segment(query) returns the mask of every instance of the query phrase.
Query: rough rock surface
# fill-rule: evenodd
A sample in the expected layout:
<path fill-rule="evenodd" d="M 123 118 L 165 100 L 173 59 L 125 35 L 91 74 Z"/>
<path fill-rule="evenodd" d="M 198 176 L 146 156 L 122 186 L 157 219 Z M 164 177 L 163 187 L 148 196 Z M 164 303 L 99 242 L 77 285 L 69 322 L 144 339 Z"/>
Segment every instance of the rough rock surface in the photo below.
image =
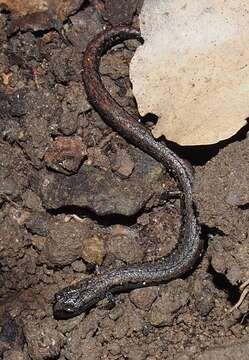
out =
<path fill-rule="evenodd" d="M 247 256 L 249 252 L 248 237 L 248 206 L 249 202 L 248 189 L 249 172 L 245 169 L 244 165 L 249 161 L 248 147 L 249 141 L 249 136 L 242 141 L 231 144 L 221 150 L 219 154 L 211 160 L 206 168 L 197 169 L 196 175 L 195 186 L 196 199 L 199 205 L 200 221 L 217 230 L 217 236 L 210 244 L 210 254 L 212 258 L 211 263 L 215 270 L 219 273 L 225 273 L 233 285 L 247 279 L 249 275 L 249 271 L 247 263 Z M 218 194 L 214 197 L 207 196 L 207 194 L 214 191 Z M 236 143 L 236 151 L 233 149 Z M 226 241 L 220 239 L 225 237 Z"/>
<path fill-rule="evenodd" d="M 105 215 L 118 214 L 128 216 L 134 215 L 143 208 L 158 188 L 157 180 L 160 182 L 163 178 L 163 170 L 155 161 L 138 151 L 138 157 L 139 161 L 132 175 L 129 179 L 122 181 L 110 171 L 104 171 L 98 168 L 87 165 L 83 165 L 78 173 L 69 177 L 64 176 L 60 174 L 46 172 L 40 180 L 39 187 L 39 191 L 44 206 L 48 209 L 56 209 L 66 207 L 66 206 L 87 208 L 101 216 Z M 141 181 L 138 185 L 137 178 L 141 176 Z"/>

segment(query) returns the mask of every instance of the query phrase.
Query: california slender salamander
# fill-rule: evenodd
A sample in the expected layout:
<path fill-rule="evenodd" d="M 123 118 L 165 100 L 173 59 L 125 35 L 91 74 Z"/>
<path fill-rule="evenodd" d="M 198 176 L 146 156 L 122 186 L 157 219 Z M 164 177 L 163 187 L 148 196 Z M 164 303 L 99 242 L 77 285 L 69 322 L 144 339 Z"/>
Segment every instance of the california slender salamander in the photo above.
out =
<path fill-rule="evenodd" d="M 115 45 L 129 39 L 136 39 L 142 41 L 141 35 L 137 30 L 124 27 L 115 27 L 96 36 L 89 44 L 84 54 L 83 67 L 83 80 L 89 101 L 107 123 L 129 142 L 147 153 L 165 166 L 172 174 L 177 181 L 179 188 L 183 194 L 181 201 L 182 215 L 182 225 L 179 239 L 176 248 L 166 257 L 156 261 L 126 266 L 85 280 L 61 290 L 55 295 L 54 308 L 54 315 L 58 318 L 65 318 L 75 316 L 88 309 L 109 294 L 129 289 L 143 287 L 169 281 L 181 276 L 190 270 L 201 256 L 203 248 L 203 243 L 199 236 L 199 228 L 193 206 L 192 193 L 192 178 L 187 166 L 177 155 L 164 144 L 157 141 L 145 127 L 139 123 L 138 118 L 127 113 L 111 96 L 105 88 L 99 74 L 99 67 L 102 55 Z"/>

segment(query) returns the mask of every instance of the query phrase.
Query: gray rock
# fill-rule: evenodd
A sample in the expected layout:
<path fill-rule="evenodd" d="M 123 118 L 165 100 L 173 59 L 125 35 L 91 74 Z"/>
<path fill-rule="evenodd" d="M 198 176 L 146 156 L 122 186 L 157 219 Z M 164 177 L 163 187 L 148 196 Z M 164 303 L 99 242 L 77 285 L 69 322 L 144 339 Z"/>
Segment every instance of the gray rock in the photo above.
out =
<path fill-rule="evenodd" d="M 76 14 L 70 17 L 70 19 L 72 26 L 67 33 L 67 37 L 73 45 L 81 51 L 85 50 L 86 47 L 89 42 L 94 36 L 96 34 L 103 30 L 103 26 L 100 21 L 100 18 L 93 8 L 89 7 L 81 11 L 77 12 Z"/>
<path fill-rule="evenodd" d="M 71 265 L 73 269 L 75 272 L 84 273 L 86 270 L 86 266 L 82 260 L 77 260 L 75 261 L 71 264 Z"/>
<path fill-rule="evenodd" d="M 33 234 L 39 235 L 42 236 L 46 236 L 48 233 L 48 231 L 47 216 L 45 212 L 33 212 L 30 217 L 25 221 L 25 225 L 28 230 Z"/>
<path fill-rule="evenodd" d="M 133 17 L 137 9 L 138 3 L 139 5 L 139 0 L 121 0 L 117 1 L 113 0 L 106 0 L 105 3 L 105 17 L 112 25 L 127 24 L 131 24 L 132 22 Z"/>
<path fill-rule="evenodd" d="M 3 197 L 3 199 L 9 199 L 7 198 L 14 199 L 19 193 L 19 189 L 17 184 L 15 180 L 11 177 L 5 178 L 1 178 L 0 176 L 0 197 Z"/>
<path fill-rule="evenodd" d="M 163 170 L 161 166 L 147 155 L 137 150 L 136 155 L 136 165 L 130 178 L 122 181 L 110 171 L 105 171 L 95 167 L 84 164 L 81 168 L 78 173 L 69 177 L 63 175 L 50 172 L 45 172 L 38 182 L 39 193 L 42 199 L 44 207 L 48 209 L 56 209 L 68 206 L 73 206 L 87 208 L 99 215 L 107 215 L 118 214 L 127 216 L 131 216 L 135 214 L 144 207 L 155 192 L 162 191 L 163 174 Z"/>

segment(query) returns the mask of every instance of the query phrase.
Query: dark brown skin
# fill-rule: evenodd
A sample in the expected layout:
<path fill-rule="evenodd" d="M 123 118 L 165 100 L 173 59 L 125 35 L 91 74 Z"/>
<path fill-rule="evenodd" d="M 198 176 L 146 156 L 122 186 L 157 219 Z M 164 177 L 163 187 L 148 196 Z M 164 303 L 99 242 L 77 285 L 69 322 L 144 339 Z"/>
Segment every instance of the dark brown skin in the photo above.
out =
<path fill-rule="evenodd" d="M 200 258 L 203 250 L 203 242 L 199 235 L 200 231 L 193 206 L 192 193 L 192 176 L 191 172 L 184 162 L 171 150 L 164 144 L 157 141 L 145 127 L 139 123 L 139 119 L 127 113 L 111 96 L 105 88 L 99 74 L 99 67 L 102 55 L 109 49 L 115 45 L 129 39 L 135 39 L 142 41 L 140 33 L 136 30 L 124 27 L 117 27 L 101 33 L 89 43 L 84 55 L 83 66 L 83 80 L 89 101 L 107 123 L 125 139 L 163 164 L 176 180 L 183 195 L 181 198 L 182 220 L 181 232 L 176 248 L 167 256 L 157 261 L 126 266 L 94 277 L 83 281 L 59 291 L 55 296 L 54 309 L 54 315 L 58 318 L 66 318 L 75 316 L 85 311 L 110 294 L 131 289 L 164 283 L 188 273 Z"/>

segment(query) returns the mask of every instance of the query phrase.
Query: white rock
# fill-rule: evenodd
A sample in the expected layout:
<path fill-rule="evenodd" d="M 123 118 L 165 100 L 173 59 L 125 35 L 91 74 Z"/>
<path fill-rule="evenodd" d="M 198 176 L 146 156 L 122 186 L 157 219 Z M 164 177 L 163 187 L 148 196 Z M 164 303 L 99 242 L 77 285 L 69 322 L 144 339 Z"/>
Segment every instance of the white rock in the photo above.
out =
<path fill-rule="evenodd" d="M 130 66 L 130 75 L 140 114 L 144 116 L 148 113 L 153 113 L 159 116 L 159 121 L 153 131 L 155 137 L 162 136 L 181 145 L 202 145 L 213 144 L 232 136 L 247 123 L 246 119 L 249 115 L 249 2 L 237 0 L 145 0 L 140 17 L 140 23 L 142 35 L 145 41 L 144 45 L 138 48 Z"/>

